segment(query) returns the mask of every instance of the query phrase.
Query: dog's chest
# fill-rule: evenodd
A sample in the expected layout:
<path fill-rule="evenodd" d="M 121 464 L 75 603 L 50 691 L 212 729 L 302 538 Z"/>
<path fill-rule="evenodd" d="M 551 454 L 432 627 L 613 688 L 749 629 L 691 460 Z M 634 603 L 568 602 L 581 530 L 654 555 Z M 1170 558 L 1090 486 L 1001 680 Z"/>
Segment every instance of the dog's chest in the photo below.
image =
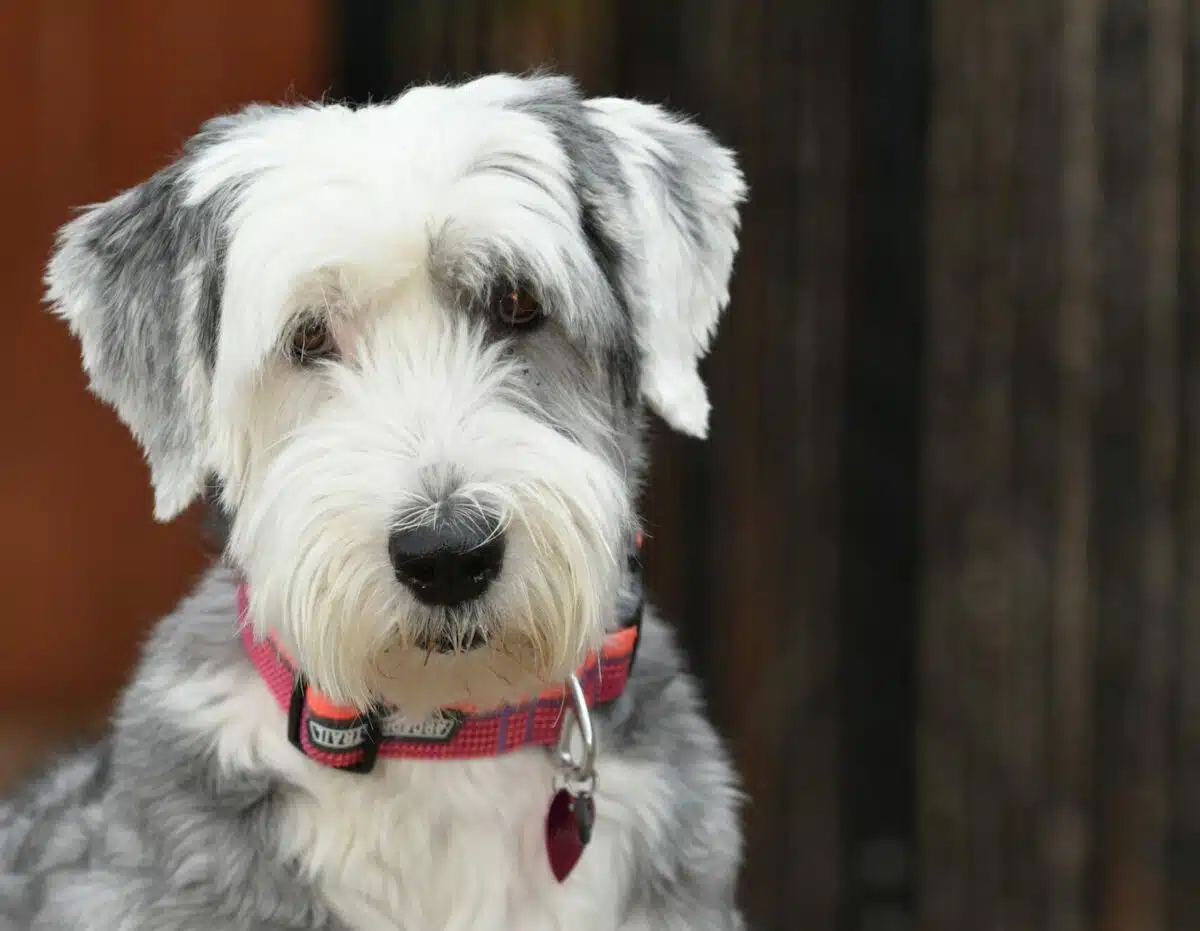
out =
<path fill-rule="evenodd" d="M 295 795 L 283 823 L 284 854 L 297 858 L 334 910 L 353 929 L 420 931 L 545 931 L 607 931 L 618 927 L 630 860 L 627 816 L 633 799 L 622 798 L 635 783 L 616 760 L 604 766 L 611 790 L 599 794 L 597 833 L 574 872 L 560 885 L 551 875 L 545 845 L 545 817 L 553 791 L 553 774 L 546 755 L 536 750 L 499 759 L 446 763 L 389 762 L 367 777 L 325 771 L 306 781 L 309 791 Z"/>

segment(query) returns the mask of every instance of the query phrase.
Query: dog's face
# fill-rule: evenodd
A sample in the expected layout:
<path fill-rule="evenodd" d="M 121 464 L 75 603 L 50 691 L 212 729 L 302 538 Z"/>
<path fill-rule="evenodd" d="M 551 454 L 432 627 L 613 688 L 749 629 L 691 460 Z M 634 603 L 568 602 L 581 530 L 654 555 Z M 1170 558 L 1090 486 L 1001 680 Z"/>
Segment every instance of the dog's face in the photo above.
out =
<path fill-rule="evenodd" d="M 709 405 L 696 369 L 727 299 L 743 183 L 732 157 L 703 131 L 647 105 L 614 99 L 583 101 L 563 78 L 494 76 L 456 87 L 420 87 L 383 106 L 256 108 L 208 123 L 173 166 L 64 226 L 47 277 L 49 299 L 79 337 L 94 392 L 113 405 L 143 445 L 152 472 L 158 517 L 171 519 L 215 480 L 231 524 L 228 555 L 250 583 L 254 622 L 273 629 L 312 681 L 336 700 L 357 704 L 383 700 L 415 715 L 455 701 L 494 705 L 566 676 L 611 623 L 638 492 L 643 401 L 681 432 L 704 435 Z"/>

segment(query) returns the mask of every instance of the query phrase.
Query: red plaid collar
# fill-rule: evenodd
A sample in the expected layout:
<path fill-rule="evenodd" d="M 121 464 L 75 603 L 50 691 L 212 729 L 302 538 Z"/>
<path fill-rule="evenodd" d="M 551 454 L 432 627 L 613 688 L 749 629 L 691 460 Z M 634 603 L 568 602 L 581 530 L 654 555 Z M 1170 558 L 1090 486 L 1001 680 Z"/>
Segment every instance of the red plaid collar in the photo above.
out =
<path fill-rule="evenodd" d="M 378 758 L 445 760 L 493 757 L 531 746 L 553 747 L 559 739 L 566 693 L 561 685 L 522 702 L 487 711 L 443 709 L 427 721 L 414 724 L 387 710 L 367 713 L 336 704 L 304 680 L 273 637 L 257 640 L 248 619 L 248 590 L 244 584 L 238 590 L 239 619 L 245 652 L 288 717 L 288 740 L 308 758 L 328 766 L 350 772 L 370 772 Z M 616 700 L 623 693 L 635 658 L 640 634 L 641 600 L 628 623 L 608 636 L 600 650 L 592 652 L 576 673 L 589 707 L 596 708 Z"/>

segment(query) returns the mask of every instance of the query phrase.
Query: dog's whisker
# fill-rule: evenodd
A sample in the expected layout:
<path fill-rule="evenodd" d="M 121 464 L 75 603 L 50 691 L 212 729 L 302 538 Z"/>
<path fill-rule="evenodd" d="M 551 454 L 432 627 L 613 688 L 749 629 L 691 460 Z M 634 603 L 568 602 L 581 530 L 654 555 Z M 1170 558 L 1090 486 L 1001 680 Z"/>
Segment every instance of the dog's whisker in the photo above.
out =
<path fill-rule="evenodd" d="M 511 679 L 501 674 L 492 664 L 488 664 L 487 667 L 494 677 L 495 677 L 501 681 L 507 686 L 512 687 L 513 683 Z"/>

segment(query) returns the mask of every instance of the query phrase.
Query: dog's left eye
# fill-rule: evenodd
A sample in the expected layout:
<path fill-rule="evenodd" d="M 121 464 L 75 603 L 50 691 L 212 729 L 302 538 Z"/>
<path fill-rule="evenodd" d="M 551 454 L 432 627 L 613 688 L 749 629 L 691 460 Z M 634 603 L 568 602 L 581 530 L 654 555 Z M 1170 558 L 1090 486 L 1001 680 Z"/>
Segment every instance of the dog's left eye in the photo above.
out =
<path fill-rule="evenodd" d="M 331 330 L 325 321 L 317 318 L 306 319 L 293 333 L 290 348 L 290 353 L 294 361 L 300 364 L 310 363 L 333 356 L 336 352 L 336 347 Z"/>
<path fill-rule="evenodd" d="M 542 307 L 535 297 L 527 291 L 518 287 L 509 287 L 504 290 L 497 299 L 494 309 L 496 317 L 505 325 L 517 328 L 529 327 L 542 319 Z"/>

